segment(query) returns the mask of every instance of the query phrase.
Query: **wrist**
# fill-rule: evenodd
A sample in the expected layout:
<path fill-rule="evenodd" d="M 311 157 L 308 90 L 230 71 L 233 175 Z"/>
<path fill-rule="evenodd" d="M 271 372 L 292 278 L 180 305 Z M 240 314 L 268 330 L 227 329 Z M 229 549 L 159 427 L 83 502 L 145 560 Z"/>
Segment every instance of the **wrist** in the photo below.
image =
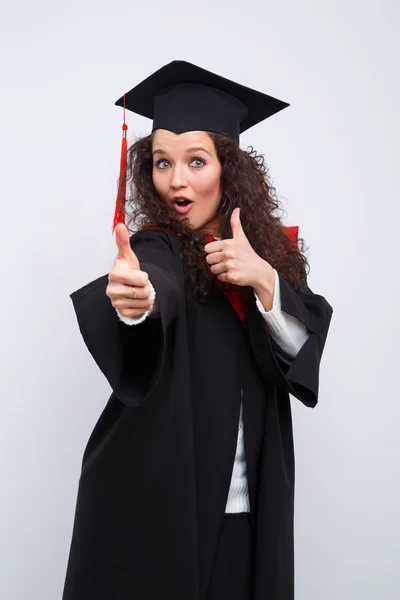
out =
<path fill-rule="evenodd" d="M 259 268 L 253 285 L 252 286 L 254 290 L 257 295 L 261 294 L 265 295 L 265 294 L 269 295 L 273 297 L 275 285 L 275 281 L 276 277 L 275 271 L 267 261 L 261 259 L 260 268 Z"/>
<path fill-rule="evenodd" d="M 262 261 L 265 263 L 253 287 L 255 293 L 262 304 L 266 312 L 271 311 L 273 307 L 274 295 L 276 279 L 276 272 L 266 261 Z"/>

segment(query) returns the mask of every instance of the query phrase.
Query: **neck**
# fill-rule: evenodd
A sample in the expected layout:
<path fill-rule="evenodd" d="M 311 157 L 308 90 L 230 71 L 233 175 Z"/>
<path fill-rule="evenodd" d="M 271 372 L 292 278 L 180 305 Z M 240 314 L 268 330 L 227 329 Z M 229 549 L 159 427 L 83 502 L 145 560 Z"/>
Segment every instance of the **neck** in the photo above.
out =
<path fill-rule="evenodd" d="M 220 215 L 216 215 L 212 220 L 207 223 L 202 227 L 202 231 L 207 234 L 211 235 L 214 237 L 221 237 L 220 232 L 221 219 Z"/>

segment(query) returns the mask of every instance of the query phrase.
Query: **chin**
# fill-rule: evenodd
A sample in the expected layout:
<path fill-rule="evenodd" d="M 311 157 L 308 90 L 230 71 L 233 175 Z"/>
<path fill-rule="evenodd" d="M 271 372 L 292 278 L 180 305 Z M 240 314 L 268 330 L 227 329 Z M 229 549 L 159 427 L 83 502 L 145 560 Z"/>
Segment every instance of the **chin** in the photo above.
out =
<path fill-rule="evenodd" d="M 189 218 L 183 215 L 181 216 L 178 215 L 176 218 L 187 227 L 194 230 L 197 229 L 190 221 Z"/>

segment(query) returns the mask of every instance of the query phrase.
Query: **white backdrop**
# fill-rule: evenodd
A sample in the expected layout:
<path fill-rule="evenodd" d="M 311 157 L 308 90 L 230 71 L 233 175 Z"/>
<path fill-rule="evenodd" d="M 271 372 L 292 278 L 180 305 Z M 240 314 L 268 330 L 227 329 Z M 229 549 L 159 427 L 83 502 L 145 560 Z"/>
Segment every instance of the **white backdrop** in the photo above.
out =
<path fill-rule="evenodd" d="M 400 11 L 398 0 L 328 0 L 230 2 L 132 2 L 24 0 L 1 5 L 0 22 L 1 292 L 0 296 L 1 354 L 1 502 L 0 597 L 5 600 L 54 600 L 61 597 L 70 540 L 81 459 L 85 443 L 109 395 L 108 385 L 92 360 L 79 335 L 69 293 L 108 271 L 114 256 L 114 240 L 110 233 L 119 164 L 121 111 L 112 104 L 125 91 L 171 59 L 185 59 L 292 103 L 290 108 L 242 135 L 242 146 L 252 145 L 266 156 L 274 183 L 288 213 L 287 224 L 297 224 L 309 245 L 310 286 L 329 300 L 335 310 L 322 367 L 319 406 L 312 412 L 294 402 L 297 461 L 296 532 L 296 599 L 304 600 L 399 600 L 400 531 L 398 344 L 399 325 L 398 208 Z M 150 122 L 129 114 L 130 136 L 148 134 Z"/>

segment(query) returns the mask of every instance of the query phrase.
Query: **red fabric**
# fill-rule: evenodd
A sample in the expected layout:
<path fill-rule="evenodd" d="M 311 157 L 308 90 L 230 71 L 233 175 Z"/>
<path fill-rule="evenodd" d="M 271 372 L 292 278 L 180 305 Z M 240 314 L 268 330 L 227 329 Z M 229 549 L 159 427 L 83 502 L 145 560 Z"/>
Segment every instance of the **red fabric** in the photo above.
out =
<path fill-rule="evenodd" d="M 116 200 L 114 216 L 112 228 L 112 232 L 114 232 L 116 225 L 121 222 L 125 223 L 125 214 L 124 205 L 126 197 L 126 168 L 127 146 L 127 133 L 128 127 L 125 122 L 125 95 L 124 97 L 124 121 L 122 127 L 122 141 L 121 148 L 120 171 L 117 196 Z"/>
<path fill-rule="evenodd" d="M 288 227 L 284 227 L 285 232 L 288 238 L 292 241 L 296 243 L 298 242 L 298 237 L 299 227 L 297 226 L 292 226 Z"/>

